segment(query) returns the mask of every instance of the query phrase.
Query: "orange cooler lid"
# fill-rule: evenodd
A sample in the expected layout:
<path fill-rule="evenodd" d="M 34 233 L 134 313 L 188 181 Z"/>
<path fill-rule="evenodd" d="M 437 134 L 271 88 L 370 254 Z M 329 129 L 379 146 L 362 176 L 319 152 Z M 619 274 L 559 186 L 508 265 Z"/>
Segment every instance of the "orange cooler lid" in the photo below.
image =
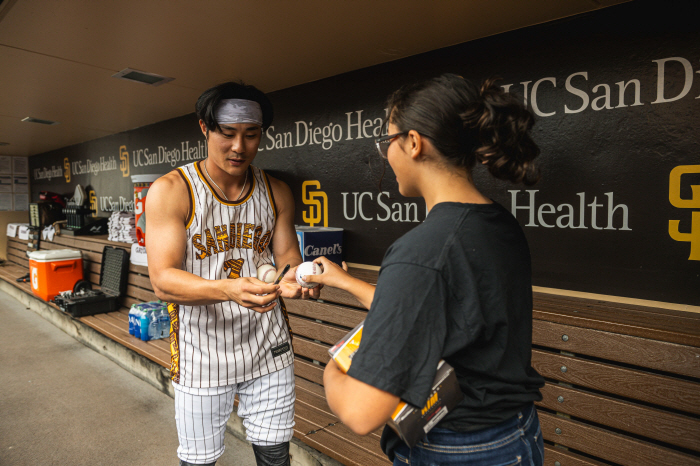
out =
<path fill-rule="evenodd" d="M 68 249 L 62 249 L 58 250 L 49 250 L 33 251 L 28 254 L 30 260 L 37 262 L 48 262 L 66 260 L 82 259 L 82 256 L 80 251 Z"/>

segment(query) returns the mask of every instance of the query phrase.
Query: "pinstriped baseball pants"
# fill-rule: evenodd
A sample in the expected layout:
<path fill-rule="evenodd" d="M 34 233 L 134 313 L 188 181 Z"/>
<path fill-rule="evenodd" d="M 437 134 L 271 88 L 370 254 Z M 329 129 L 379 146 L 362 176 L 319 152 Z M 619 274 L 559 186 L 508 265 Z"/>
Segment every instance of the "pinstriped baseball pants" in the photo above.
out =
<path fill-rule="evenodd" d="M 175 416 L 180 446 L 177 451 L 178 458 L 187 462 L 197 464 L 207 464 L 215 461 L 224 453 L 224 437 L 226 425 L 234 406 L 234 395 L 239 395 L 238 415 L 242 418 L 247 435 L 247 440 L 256 445 L 269 446 L 290 441 L 293 435 L 295 394 L 293 364 L 281 370 L 240 384 L 210 388 L 192 388 L 173 383 L 175 390 Z"/>

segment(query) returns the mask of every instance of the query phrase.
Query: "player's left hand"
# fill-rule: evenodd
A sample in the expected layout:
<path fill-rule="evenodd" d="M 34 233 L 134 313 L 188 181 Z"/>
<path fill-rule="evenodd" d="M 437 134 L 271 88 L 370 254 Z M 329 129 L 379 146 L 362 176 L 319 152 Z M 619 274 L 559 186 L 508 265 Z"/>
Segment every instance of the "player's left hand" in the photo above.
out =
<path fill-rule="evenodd" d="M 285 298 L 300 299 L 319 299 L 322 286 L 322 284 L 312 289 L 301 287 L 296 280 L 296 267 L 289 270 L 279 284 L 281 292 L 281 296 Z"/>

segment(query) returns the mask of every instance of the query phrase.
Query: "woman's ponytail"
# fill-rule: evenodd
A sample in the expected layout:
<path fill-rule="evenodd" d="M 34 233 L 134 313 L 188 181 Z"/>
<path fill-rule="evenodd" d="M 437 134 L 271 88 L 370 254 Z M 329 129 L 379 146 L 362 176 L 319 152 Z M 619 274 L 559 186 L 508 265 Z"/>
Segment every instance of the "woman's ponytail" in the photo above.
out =
<path fill-rule="evenodd" d="M 495 79 L 489 79 L 484 82 L 479 91 L 479 99 L 475 106 L 460 115 L 467 131 L 477 131 L 480 144 L 474 151 L 475 160 L 485 164 L 491 174 L 497 178 L 532 186 L 539 178 L 539 172 L 533 161 L 541 152 L 529 134 L 534 122 L 533 116 L 516 98 L 497 85 Z"/>
<path fill-rule="evenodd" d="M 394 93 L 387 104 L 391 110 L 389 118 L 401 131 L 415 130 L 429 138 L 445 160 L 455 166 L 471 170 L 477 161 L 483 163 L 496 178 L 532 185 L 539 179 L 539 172 L 533 161 L 541 152 L 529 134 L 535 119 L 518 99 L 505 91 L 492 79 L 485 81 L 481 88 L 459 76 L 452 74 L 445 74 L 430 80 L 404 87 Z"/>

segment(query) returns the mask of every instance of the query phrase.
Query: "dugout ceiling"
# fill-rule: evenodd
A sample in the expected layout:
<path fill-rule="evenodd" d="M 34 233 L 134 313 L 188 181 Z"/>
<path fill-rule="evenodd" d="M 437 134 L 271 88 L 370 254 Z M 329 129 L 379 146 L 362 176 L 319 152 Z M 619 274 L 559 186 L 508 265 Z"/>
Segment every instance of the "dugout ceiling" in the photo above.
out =
<path fill-rule="evenodd" d="M 210 0 L 201 1 L 143 0 L 98 1 L 90 0 L 0 0 L 0 143 L 0 155 L 28 156 L 103 137 L 191 113 L 195 99 L 204 89 L 225 80 L 242 79 L 270 92 L 471 40 L 579 14 L 620 3 L 625 0 L 438 0 L 338 0 L 254 1 Z M 157 88 L 116 79 L 110 76 L 128 67 L 176 79 Z M 19 121 L 26 117 L 57 121 L 60 125 L 44 126 Z"/>

